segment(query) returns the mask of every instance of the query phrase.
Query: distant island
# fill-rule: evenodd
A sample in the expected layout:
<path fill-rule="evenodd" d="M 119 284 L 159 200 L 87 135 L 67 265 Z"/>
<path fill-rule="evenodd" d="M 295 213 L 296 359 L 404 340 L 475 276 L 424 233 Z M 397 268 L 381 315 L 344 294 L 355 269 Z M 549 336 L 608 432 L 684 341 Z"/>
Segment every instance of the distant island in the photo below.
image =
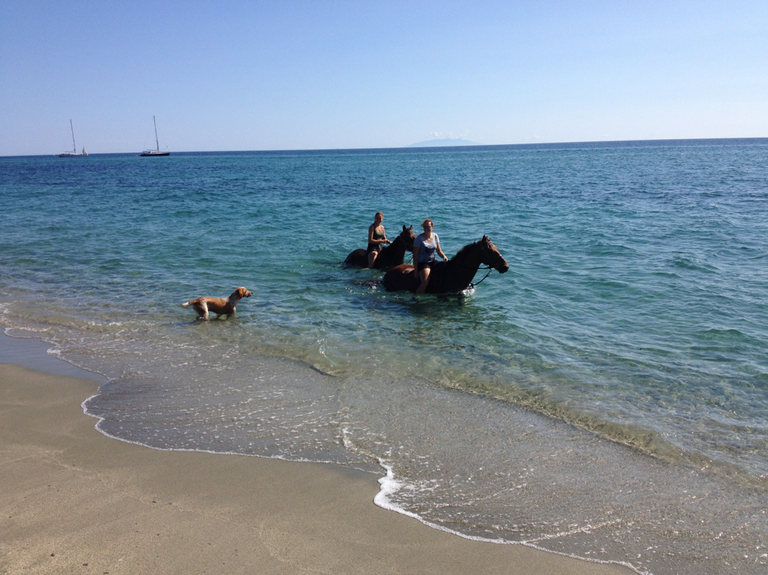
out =
<path fill-rule="evenodd" d="M 413 144 L 407 147 L 439 147 L 462 146 L 469 146 L 482 145 L 468 140 L 457 138 L 449 138 L 447 139 L 438 139 L 425 141 Z"/>

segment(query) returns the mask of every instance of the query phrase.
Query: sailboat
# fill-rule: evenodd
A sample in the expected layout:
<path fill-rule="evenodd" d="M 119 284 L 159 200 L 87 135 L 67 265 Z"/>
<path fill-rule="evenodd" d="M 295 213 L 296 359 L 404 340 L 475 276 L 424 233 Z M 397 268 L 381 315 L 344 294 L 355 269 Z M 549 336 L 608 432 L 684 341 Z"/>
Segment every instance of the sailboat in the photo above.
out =
<path fill-rule="evenodd" d="M 154 115 L 153 118 L 156 140 L 156 150 L 145 150 L 139 155 L 144 156 L 169 156 L 171 152 L 167 151 L 161 151 L 159 147 L 159 141 L 157 135 L 156 122 Z"/>
<path fill-rule="evenodd" d="M 86 150 L 84 146 L 82 150 L 82 154 L 77 152 L 76 147 L 73 127 L 71 118 L 70 120 L 70 124 L 73 143 L 73 150 L 60 153 L 58 156 L 61 157 L 86 156 L 88 156 L 88 152 Z"/>

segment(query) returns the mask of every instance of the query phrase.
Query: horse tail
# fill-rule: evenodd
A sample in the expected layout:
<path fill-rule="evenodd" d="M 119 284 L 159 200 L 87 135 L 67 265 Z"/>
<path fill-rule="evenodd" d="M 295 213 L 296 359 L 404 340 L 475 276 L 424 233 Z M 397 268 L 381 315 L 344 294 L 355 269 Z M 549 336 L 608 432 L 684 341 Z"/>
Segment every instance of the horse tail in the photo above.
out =
<path fill-rule="evenodd" d="M 351 252 L 347 257 L 344 262 L 344 264 L 352 266 L 363 267 L 367 267 L 368 263 L 366 250 L 358 249 Z"/>
<path fill-rule="evenodd" d="M 402 284 L 404 280 L 410 272 L 405 264 L 400 264 L 386 272 L 381 282 L 386 291 L 396 291 L 404 289 Z"/>

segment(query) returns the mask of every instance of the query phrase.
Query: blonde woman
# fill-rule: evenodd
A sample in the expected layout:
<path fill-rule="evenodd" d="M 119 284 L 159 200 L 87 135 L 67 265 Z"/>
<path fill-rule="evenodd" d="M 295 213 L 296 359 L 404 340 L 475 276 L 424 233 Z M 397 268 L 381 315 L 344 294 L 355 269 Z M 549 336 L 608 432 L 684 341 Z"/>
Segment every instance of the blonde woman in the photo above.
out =
<path fill-rule="evenodd" d="M 424 293 L 429 283 L 432 265 L 436 259 L 435 252 L 446 261 L 448 260 L 447 256 L 442 252 L 438 235 L 433 232 L 433 223 L 431 219 L 427 218 L 422 223 L 423 233 L 418 235 L 414 243 L 413 256 L 414 268 L 414 276 L 422 281 L 415 293 L 420 294 Z"/>
<path fill-rule="evenodd" d="M 368 268 L 373 268 L 380 251 L 384 248 L 382 247 L 392 243 L 386 237 L 385 229 L 382 223 L 384 218 L 383 213 L 380 211 L 375 214 L 374 223 L 369 227 L 368 234 L 368 244 L 367 248 Z"/>

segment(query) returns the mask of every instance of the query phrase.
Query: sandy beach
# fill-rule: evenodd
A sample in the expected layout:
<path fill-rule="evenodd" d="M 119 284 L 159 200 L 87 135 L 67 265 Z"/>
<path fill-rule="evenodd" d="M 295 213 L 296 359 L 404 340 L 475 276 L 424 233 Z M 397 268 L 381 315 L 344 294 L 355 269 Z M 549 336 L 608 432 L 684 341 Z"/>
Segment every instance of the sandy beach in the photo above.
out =
<path fill-rule="evenodd" d="M 233 573 L 479 573 L 604 575 L 632 572 L 620 566 L 591 563 L 515 545 L 501 545 L 471 541 L 427 527 L 414 519 L 378 508 L 372 502 L 378 488 L 376 476 L 332 466 L 240 456 L 154 450 L 108 438 L 94 429 L 95 420 L 82 412 L 81 402 L 96 391 L 98 381 L 42 372 L 4 362 L 0 366 L 0 471 L 2 520 L 0 524 L 0 574 L 41 573 L 154 574 Z M 13 353 L 27 367 L 38 356 L 41 369 L 71 371 L 75 368 L 58 360 L 39 357 L 41 342 L 22 343 L 27 353 Z M 20 345 L 3 335 L 6 344 Z"/>

